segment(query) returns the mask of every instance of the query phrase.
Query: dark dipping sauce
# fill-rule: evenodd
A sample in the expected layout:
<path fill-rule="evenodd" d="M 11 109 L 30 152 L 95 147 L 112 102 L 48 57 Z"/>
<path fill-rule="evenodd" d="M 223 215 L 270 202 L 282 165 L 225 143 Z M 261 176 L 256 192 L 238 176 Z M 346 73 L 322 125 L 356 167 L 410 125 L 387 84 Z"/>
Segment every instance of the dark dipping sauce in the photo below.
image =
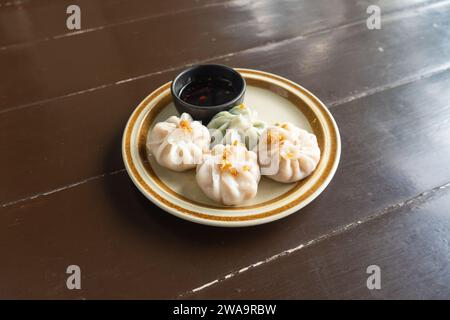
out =
<path fill-rule="evenodd" d="M 191 82 L 190 82 L 183 87 L 180 92 L 180 99 L 187 103 L 198 106 L 215 106 L 223 104 L 230 101 L 236 97 L 236 93 L 232 85 L 231 81 L 221 78 L 213 78 L 210 77 L 206 78 L 196 78 Z"/>

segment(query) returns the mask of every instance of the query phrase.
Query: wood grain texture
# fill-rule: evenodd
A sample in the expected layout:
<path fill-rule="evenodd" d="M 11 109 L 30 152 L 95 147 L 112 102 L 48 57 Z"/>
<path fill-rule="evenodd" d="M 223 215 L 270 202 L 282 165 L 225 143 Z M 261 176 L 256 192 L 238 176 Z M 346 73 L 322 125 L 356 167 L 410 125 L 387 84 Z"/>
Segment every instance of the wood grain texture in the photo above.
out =
<path fill-rule="evenodd" d="M 421 0 L 376 1 L 366 0 L 207 1 L 81 0 L 83 32 L 72 34 L 65 29 L 65 8 L 69 1 L 0 0 L 0 151 L 0 298 L 356 298 L 450 298 L 449 275 L 450 139 L 450 0 Z M 125 122 L 139 101 L 151 91 L 168 80 L 188 64 L 205 61 L 223 63 L 235 67 L 254 68 L 282 75 L 305 86 L 330 106 L 342 134 L 342 160 L 332 183 L 314 202 L 286 219 L 265 225 L 242 229 L 212 228 L 182 221 L 156 208 L 134 187 L 124 170 L 119 146 Z M 376 264 L 382 268 L 382 291 L 369 291 L 365 286 L 367 265 Z M 82 291 L 66 290 L 66 266 L 77 263 L 82 269 Z M 382 10 L 382 30 L 366 29 L 367 5 L 378 4 Z"/>
<path fill-rule="evenodd" d="M 226 8 L 211 6 L 177 15 L 162 16 L 129 24 L 115 26 L 94 32 L 82 33 L 73 37 L 65 37 L 51 41 L 40 42 L 28 47 L 15 47 L 0 51 L 0 69 L 9 75 L 2 80 L 0 88 L 0 109 L 11 108 L 106 85 L 110 85 L 144 75 L 185 66 L 187 64 L 210 59 L 265 45 L 358 21 L 361 29 L 365 29 L 366 9 L 369 2 L 341 0 L 331 7 L 327 1 L 304 1 L 299 6 L 297 0 L 279 2 L 267 1 L 251 3 L 247 5 L 238 2 Z M 405 7 L 407 1 L 389 2 L 383 3 L 383 12 L 397 11 Z M 436 8 L 436 15 L 435 19 L 439 19 L 439 10 L 446 14 L 446 9 Z M 181 32 L 192 36 L 180 36 Z"/>
<path fill-rule="evenodd" d="M 160 1 L 142 0 L 64 0 L 14 1 L 6 0 L 0 3 L 0 20 L 3 26 L 0 30 L 0 50 L 23 45 L 32 45 L 38 42 L 53 40 L 78 31 L 79 30 L 68 30 L 66 26 L 66 20 L 69 15 L 66 12 L 67 7 L 74 4 L 80 7 L 82 15 L 81 32 L 91 32 L 112 26 L 112 25 L 132 23 L 136 21 L 182 13 L 208 6 L 220 5 L 224 0 L 187 0 L 183 1 L 171 0 Z"/>
<path fill-rule="evenodd" d="M 181 68 L 171 71 L 77 95 L 71 96 L 0 114 L 0 129 L 3 133 L 0 137 L 0 147 L 11 151 L 0 159 L 0 174 L 6 183 L 0 186 L 0 203 L 7 203 L 53 190 L 97 176 L 123 168 L 120 149 L 122 131 L 129 116 L 140 100 L 161 84 L 171 80 Z M 412 81 L 449 68 L 450 51 L 444 39 L 448 36 L 450 5 L 437 8 L 431 8 L 398 16 L 384 24 L 385 31 L 370 31 L 360 24 L 275 45 L 247 51 L 214 61 L 234 66 L 261 69 L 279 74 L 299 83 L 312 91 L 327 104 L 334 104 L 392 86 L 398 85 L 403 81 Z M 26 185 L 14 182 L 29 180 Z M 28 130 L 16 130 L 20 125 Z M 433 20 L 437 27 L 428 22 Z M 382 45 L 384 52 L 378 51 Z M 15 170 L 10 170 L 10 166 L 15 166 Z M 27 147 L 17 149 L 18 145 Z"/>
<path fill-rule="evenodd" d="M 299 213 L 277 222 L 253 228 L 239 229 L 220 229 L 197 225 L 179 220 L 161 211 L 140 195 L 124 172 L 103 177 L 65 190 L 0 209 L 0 251 L 4 253 L 0 271 L 2 285 L 0 292 L 1 297 L 83 298 L 176 298 L 193 289 L 230 273 L 333 231 L 351 223 L 368 217 L 375 212 L 413 197 L 423 192 L 450 181 L 450 169 L 447 165 L 450 151 L 448 119 L 450 115 L 447 90 L 450 80 L 450 71 L 439 75 L 344 104 L 332 110 L 341 130 L 343 145 L 342 161 L 335 178 L 323 194 Z M 79 264 L 85 273 L 84 289 L 76 292 L 66 290 L 64 268 L 70 264 Z"/>
<path fill-rule="evenodd" d="M 450 203 L 450 184 L 444 188 L 434 190 L 384 212 L 379 212 L 369 221 L 326 238 L 290 254 L 259 266 L 192 294 L 184 296 L 184 298 L 209 299 L 375 299 L 450 299 L 450 217 L 449 213 Z M 381 289 L 369 290 L 366 284 L 368 276 L 367 267 L 374 265 L 380 267 L 381 275 Z"/>

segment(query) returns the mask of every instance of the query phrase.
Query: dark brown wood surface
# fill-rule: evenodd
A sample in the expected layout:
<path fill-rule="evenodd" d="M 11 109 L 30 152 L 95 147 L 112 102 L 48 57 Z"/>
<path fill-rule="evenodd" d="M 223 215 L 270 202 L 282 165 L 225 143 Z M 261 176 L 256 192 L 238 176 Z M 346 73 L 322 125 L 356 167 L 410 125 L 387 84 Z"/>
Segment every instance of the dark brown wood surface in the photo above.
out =
<path fill-rule="evenodd" d="M 312 1 L 154 1 L 86 0 L 77 2 L 82 11 L 82 30 L 75 32 L 66 29 L 66 8 L 73 1 L 0 1 L 0 178 L 0 298 L 296 298 L 450 298 L 450 1 L 403 0 L 395 1 L 328 0 Z M 124 170 L 119 144 L 125 123 L 138 102 L 152 90 L 171 79 L 188 64 L 217 61 L 231 66 L 260 69 L 282 75 L 310 89 L 329 107 L 339 126 L 343 145 L 340 165 L 333 181 L 318 199 L 297 213 L 274 223 L 250 228 L 232 229 L 213 228 L 182 221 L 156 208 L 137 191 Z M 82 290 L 66 289 L 66 266 L 75 264 L 82 268 Z M 367 6 L 377 3 L 382 11 L 382 30 L 369 30 L 366 26 Z M 369 290 L 366 285 L 368 265 L 379 265 L 382 275 L 381 290 Z"/>

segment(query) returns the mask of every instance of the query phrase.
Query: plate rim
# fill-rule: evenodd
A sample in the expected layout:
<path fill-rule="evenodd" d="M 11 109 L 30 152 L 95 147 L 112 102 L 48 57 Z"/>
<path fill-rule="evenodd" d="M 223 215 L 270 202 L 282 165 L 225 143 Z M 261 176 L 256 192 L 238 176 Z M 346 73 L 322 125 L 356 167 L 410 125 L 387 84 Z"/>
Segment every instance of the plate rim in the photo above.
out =
<path fill-rule="evenodd" d="M 295 204 L 276 213 L 265 216 L 261 213 L 256 216 L 262 216 L 251 218 L 251 215 L 234 217 L 218 216 L 214 218 L 205 218 L 201 211 L 194 214 L 186 213 L 186 208 L 181 207 L 183 213 L 176 209 L 179 205 L 167 200 L 159 193 L 151 188 L 140 176 L 136 177 L 137 168 L 134 173 L 129 163 L 132 159 L 131 154 L 131 133 L 135 127 L 143 124 L 136 121 L 139 116 L 151 100 L 152 96 L 158 97 L 158 93 L 163 92 L 165 87 L 170 85 L 171 81 L 164 84 L 153 91 L 143 99 L 139 103 L 133 111 L 128 120 L 125 127 L 122 139 L 122 155 L 125 167 L 129 176 L 137 188 L 143 193 L 146 198 L 165 211 L 185 220 L 197 223 L 216 226 L 235 227 L 258 225 L 274 221 L 285 217 L 299 210 L 307 205 L 323 192 L 333 178 L 339 164 L 341 151 L 341 142 L 339 130 L 335 121 L 329 110 L 321 100 L 308 90 L 300 85 L 286 78 L 267 72 L 258 70 L 242 68 L 233 68 L 239 72 L 253 74 L 260 76 L 277 80 L 289 85 L 300 91 L 314 100 L 329 123 L 321 126 L 331 127 L 334 131 L 334 145 L 335 143 L 334 157 L 327 160 L 332 163 L 325 177 L 317 182 L 318 185 L 313 192 L 300 202 Z M 132 120 L 135 120 L 132 127 L 130 128 Z M 325 139 L 332 140 L 327 135 Z M 164 203 L 168 201 L 171 205 Z M 146 185 L 147 189 L 142 185 Z M 154 192 L 155 196 L 151 194 Z"/>

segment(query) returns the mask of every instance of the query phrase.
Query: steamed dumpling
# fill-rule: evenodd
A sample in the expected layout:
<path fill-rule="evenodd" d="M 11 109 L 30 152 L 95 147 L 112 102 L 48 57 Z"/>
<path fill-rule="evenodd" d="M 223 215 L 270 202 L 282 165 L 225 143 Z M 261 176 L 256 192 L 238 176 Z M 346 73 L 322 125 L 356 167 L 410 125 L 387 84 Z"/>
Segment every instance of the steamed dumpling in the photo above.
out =
<path fill-rule="evenodd" d="M 287 183 L 299 181 L 310 175 L 315 169 L 320 159 L 320 150 L 317 141 L 316 136 L 287 122 L 269 127 L 263 132 L 260 138 L 258 148 L 258 158 L 261 169 L 261 174 L 279 182 Z"/>
<path fill-rule="evenodd" d="M 219 144 L 223 144 L 225 145 L 230 144 L 234 141 L 237 140 L 245 144 L 249 150 L 253 150 L 257 144 L 260 135 L 266 126 L 264 122 L 256 119 L 256 113 L 242 103 L 241 105 L 234 107 L 228 111 L 222 111 L 215 115 L 208 125 L 208 127 L 211 131 L 213 141 L 213 145 Z M 217 132 L 213 130 L 217 128 Z"/>
<path fill-rule="evenodd" d="M 193 120 L 189 114 L 183 113 L 180 118 L 176 116 L 172 116 L 165 121 L 157 123 L 148 135 L 147 142 L 147 151 L 149 156 L 153 155 L 157 162 L 161 165 L 175 171 L 182 171 L 194 168 L 202 161 L 203 153 L 209 151 L 210 135 L 208 129 L 199 122 Z"/>
<path fill-rule="evenodd" d="M 231 145 L 225 146 L 221 144 L 217 145 L 212 149 L 210 154 L 205 155 L 202 164 L 198 165 L 196 173 L 196 179 L 199 186 L 208 197 L 217 202 L 227 205 L 237 205 L 254 197 L 257 193 L 258 185 L 260 178 L 260 171 L 257 160 L 256 152 L 248 151 L 245 146 L 236 141 Z"/>

